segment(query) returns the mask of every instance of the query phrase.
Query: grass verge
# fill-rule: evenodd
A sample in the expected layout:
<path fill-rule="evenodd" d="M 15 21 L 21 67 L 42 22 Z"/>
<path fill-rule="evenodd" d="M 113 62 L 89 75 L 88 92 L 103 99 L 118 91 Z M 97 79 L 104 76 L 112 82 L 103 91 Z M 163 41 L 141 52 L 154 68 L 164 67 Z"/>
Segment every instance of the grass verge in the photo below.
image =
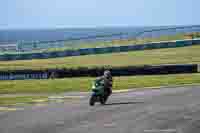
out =
<path fill-rule="evenodd" d="M 188 39 L 192 39 L 185 36 L 188 34 L 177 34 L 175 35 L 168 35 L 164 36 L 164 35 L 159 37 L 149 38 L 145 37 L 147 38 L 130 39 L 113 40 L 111 41 L 101 41 L 97 42 L 87 43 L 82 42 L 78 43 L 75 42 L 70 44 L 66 43 L 64 48 L 50 48 L 45 51 L 57 51 L 70 50 L 74 50 L 82 48 L 90 48 L 101 47 L 105 47 L 118 46 L 129 45 L 142 44 L 154 42 L 167 41 L 179 40 Z M 194 36 L 194 38 L 198 37 L 199 36 Z"/>
<path fill-rule="evenodd" d="M 116 40 L 110 41 L 106 41 L 88 42 L 79 42 L 81 41 L 75 42 L 77 41 L 69 42 L 65 42 L 65 43 L 64 47 L 60 48 L 51 48 L 38 50 L 34 50 L 30 52 L 20 52 L 22 53 L 7 51 L 0 51 L 0 55 L 9 54 L 20 54 L 33 53 L 44 52 L 59 51 L 70 50 L 74 50 L 82 48 L 89 48 L 102 47 L 119 46 L 128 45 L 141 44 L 153 42 L 166 41 L 179 40 L 188 39 L 192 39 L 187 37 L 188 34 L 182 33 L 178 33 L 180 34 L 172 35 L 165 35 L 158 37 L 150 38 L 146 38 L 130 39 Z M 199 33 L 197 32 L 198 33 L 193 33 L 193 38 L 197 38 L 199 37 Z"/>
<path fill-rule="evenodd" d="M 95 67 L 109 66 L 111 67 L 130 66 L 135 65 L 133 66 L 150 65 L 171 64 L 178 64 L 187 63 L 185 64 L 194 63 L 200 63 L 200 45 L 196 46 L 193 46 L 178 48 L 159 49 L 153 50 L 148 50 L 131 52 L 117 53 L 110 54 L 92 55 L 83 56 L 69 57 L 62 58 L 46 59 L 39 59 L 19 61 L 0 61 L 0 70 L 11 70 L 22 69 L 22 70 L 26 69 L 41 70 L 51 68 L 71 68 L 86 67 L 90 68 Z"/>
<path fill-rule="evenodd" d="M 90 91 L 92 80 L 93 82 L 94 78 L 89 78 L 83 77 L 85 78 L 69 78 L 65 79 L 45 80 L 32 80 L 12 81 L 0 81 L 0 94 L 15 94 L 20 93 L 18 94 L 27 93 L 36 93 L 34 94 L 43 93 L 59 93 L 71 91 Z M 178 85 L 191 84 L 195 83 L 200 83 L 200 76 L 199 72 L 194 74 L 184 74 L 166 75 L 146 76 L 134 76 L 118 77 L 114 77 L 114 84 L 113 89 L 115 90 L 124 89 L 137 88 L 150 87 L 159 86 Z"/>

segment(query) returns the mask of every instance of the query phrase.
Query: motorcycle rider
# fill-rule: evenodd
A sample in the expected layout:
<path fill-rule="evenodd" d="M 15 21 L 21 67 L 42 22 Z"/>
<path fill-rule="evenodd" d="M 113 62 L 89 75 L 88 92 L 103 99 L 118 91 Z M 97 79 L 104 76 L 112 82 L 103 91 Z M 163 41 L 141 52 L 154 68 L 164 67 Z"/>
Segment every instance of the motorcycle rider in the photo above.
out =
<path fill-rule="evenodd" d="M 97 79 L 104 80 L 104 82 L 105 88 L 104 88 L 107 95 L 108 96 L 110 96 L 112 93 L 112 89 L 113 81 L 111 73 L 109 70 L 105 70 L 103 76 L 102 76 L 99 78 Z"/>

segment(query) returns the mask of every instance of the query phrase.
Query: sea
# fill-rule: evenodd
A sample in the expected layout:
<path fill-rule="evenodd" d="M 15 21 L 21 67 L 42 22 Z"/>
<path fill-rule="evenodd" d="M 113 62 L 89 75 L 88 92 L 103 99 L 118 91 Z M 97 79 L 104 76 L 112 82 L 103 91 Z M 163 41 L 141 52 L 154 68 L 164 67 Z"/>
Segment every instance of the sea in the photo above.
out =
<path fill-rule="evenodd" d="M 5 44 L 9 44 L 16 43 L 20 41 L 30 42 L 39 41 L 44 41 L 48 42 L 49 41 L 70 40 L 99 40 L 97 39 L 102 40 L 101 39 L 105 40 L 133 38 L 152 37 L 156 37 L 164 35 L 171 35 L 179 33 L 183 33 L 198 32 L 200 31 L 200 25 L 191 25 L 187 26 L 168 26 L 138 27 L 111 27 L 89 28 L 75 28 L 49 29 L 7 29 L 0 30 L 0 45 Z"/>

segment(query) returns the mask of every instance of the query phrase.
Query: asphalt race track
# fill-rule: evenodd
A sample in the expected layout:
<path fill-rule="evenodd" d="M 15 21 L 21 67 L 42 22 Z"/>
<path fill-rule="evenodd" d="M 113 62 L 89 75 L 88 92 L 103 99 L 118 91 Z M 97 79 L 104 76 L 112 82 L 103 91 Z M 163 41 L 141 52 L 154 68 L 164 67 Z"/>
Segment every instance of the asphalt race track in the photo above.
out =
<path fill-rule="evenodd" d="M 70 101 L 62 103 L 54 103 L 44 106 L 28 107 L 23 110 L 16 110 L 18 111 L 0 113 L 0 133 L 200 133 L 200 86 L 188 87 L 166 88 L 159 90 L 134 91 L 125 93 L 117 93 L 112 95 L 108 101 L 107 105 L 103 106 L 98 104 L 94 107 L 90 107 L 88 104 L 88 95 L 80 100 Z"/>

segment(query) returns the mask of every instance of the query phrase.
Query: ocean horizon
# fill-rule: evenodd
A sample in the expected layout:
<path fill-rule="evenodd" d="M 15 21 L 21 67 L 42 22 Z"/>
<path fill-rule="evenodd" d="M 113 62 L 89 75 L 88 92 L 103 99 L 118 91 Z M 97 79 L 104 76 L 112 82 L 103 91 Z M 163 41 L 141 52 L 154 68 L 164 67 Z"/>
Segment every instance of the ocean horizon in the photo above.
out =
<path fill-rule="evenodd" d="M 199 32 L 200 30 L 200 26 L 196 25 L 194 26 L 159 26 L 147 27 L 149 26 L 141 27 L 110 27 L 88 28 L 58 28 L 52 29 L 54 28 L 44 29 L 6 29 L 0 30 L 0 44 L 12 43 L 16 43 L 19 41 L 24 41 L 28 42 L 35 41 L 45 41 L 68 40 L 72 39 L 89 40 L 99 40 L 97 39 L 109 40 L 125 38 L 146 37 L 155 37 L 165 35 L 171 35 L 181 33 Z"/>

